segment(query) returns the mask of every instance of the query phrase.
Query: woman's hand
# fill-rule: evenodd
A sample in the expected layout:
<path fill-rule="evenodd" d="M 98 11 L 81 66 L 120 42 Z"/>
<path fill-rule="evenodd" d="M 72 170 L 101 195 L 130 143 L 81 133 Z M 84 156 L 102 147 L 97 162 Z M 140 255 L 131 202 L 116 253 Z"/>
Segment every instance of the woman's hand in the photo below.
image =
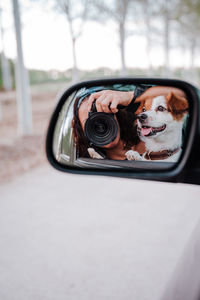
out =
<path fill-rule="evenodd" d="M 106 90 L 102 90 L 102 91 L 91 94 L 89 98 L 88 99 L 88 112 L 92 111 L 91 110 L 92 104 L 96 99 L 96 108 L 98 112 L 113 113 L 117 113 L 118 111 L 117 106 L 119 105 L 128 106 L 131 102 L 133 98 L 134 92 L 132 91 L 126 92 L 120 91 Z"/>

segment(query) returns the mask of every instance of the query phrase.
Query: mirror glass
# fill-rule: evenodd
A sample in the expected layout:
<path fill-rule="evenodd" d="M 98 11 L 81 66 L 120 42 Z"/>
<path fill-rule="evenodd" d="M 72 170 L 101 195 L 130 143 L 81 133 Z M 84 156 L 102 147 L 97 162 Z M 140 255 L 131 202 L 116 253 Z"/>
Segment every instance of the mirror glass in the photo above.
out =
<path fill-rule="evenodd" d="M 58 116 L 53 137 L 53 152 L 57 161 L 63 165 L 84 168 L 92 168 L 111 169 L 115 168 L 126 169 L 132 168 L 141 169 L 145 168 L 150 169 L 168 168 L 174 165 L 179 159 L 183 150 L 182 148 L 187 131 L 188 109 L 189 103 L 186 95 L 183 90 L 175 87 L 145 84 L 116 84 L 110 85 L 84 87 L 75 91 L 66 99 Z"/>

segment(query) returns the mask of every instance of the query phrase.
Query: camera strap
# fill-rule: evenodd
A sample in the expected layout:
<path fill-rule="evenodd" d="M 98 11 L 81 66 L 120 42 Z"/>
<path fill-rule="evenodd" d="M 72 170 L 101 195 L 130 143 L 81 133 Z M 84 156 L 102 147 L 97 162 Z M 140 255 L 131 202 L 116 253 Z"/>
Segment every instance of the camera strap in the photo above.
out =
<path fill-rule="evenodd" d="M 145 85 L 138 85 L 135 87 L 134 94 L 134 95 L 130 104 L 126 107 L 127 111 L 134 112 L 136 111 L 140 104 L 141 103 L 135 103 L 136 98 L 137 98 L 144 93 L 147 89 L 152 87 L 153 86 Z"/>

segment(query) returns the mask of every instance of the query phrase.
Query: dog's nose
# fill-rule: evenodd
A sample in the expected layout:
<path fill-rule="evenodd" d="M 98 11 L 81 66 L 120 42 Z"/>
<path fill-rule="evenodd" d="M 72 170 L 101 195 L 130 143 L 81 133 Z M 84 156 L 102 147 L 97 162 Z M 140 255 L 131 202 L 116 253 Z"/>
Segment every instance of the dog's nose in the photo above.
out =
<path fill-rule="evenodd" d="M 148 117 L 147 114 L 143 113 L 139 115 L 138 118 L 141 123 L 144 122 L 147 118 Z"/>

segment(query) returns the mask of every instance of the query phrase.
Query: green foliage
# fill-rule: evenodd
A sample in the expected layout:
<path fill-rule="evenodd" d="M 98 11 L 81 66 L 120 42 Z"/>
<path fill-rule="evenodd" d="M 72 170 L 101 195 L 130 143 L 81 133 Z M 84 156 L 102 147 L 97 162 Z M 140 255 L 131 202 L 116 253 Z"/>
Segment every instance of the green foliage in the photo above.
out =
<path fill-rule="evenodd" d="M 44 83 L 58 81 L 56 82 L 63 81 L 70 81 L 71 79 L 71 74 L 69 73 L 56 71 L 56 70 L 47 71 L 35 70 L 29 70 L 29 76 L 30 84 L 32 85 Z"/>
<path fill-rule="evenodd" d="M 14 78 L 14 64 L 12 60 L 8 59 L 8 61 L 11 73 L 12 87 L 14 88 L 15 86 L 14 81 L 15 83 Z M 0 61 L 0 90 L 3 90 L 4 89 L 3 85 L 2 70 L 1 63 L 1 59 Z M 0 54 L 1 56 L 1 52 Z"/>
<path fill-rule="evenodd" d="M 49 71 L 37 70 L 28 70 L 29 72 L 29 76 L 30 84 L 33 85 L 45 83 L 54 82 L 63 82 L 63 81 L 67 82 L 71 81 L 71 70 L 70 70 L 66 72 L 62 72 L 54 70 Z M 8 60 L 11 73 L 12 87 L 13 88 L 15 88 L 15 68 L 14 63 L 11 59 Z M 0 61 L 0 90 L 2 90 L 4 89 L 3 84 L 2 72 L 1 63 L 1 59 Z"/>
<path fill-rule="evenodd" d="M 72 79 L 72 69 L 68 69 L 67 71 L 63 72 L 55 70 L 48 71 L 36 70 L 29 70 L 29 74 L 30 84 L 35 86 L 48 83 L 71 83 Z M 115 70 L 105 67 L 92 70 L 79 70 L 80 77 L 80 81 L 89 80 L 96 78 L 108 77 L 120 77 L 120 70 Z M 148 77 L 149 75 L 149 70 L 142 68 L 127 68 L 127 75 L 131 77 L 143 76 Z M 183 74 L 187 73 L 188 70 L 181 68 L 177 68 L 172 70 L 171 71 L 171 75 L 176 78 L 185 79 Z M 151 69 L 151 77 L 159 77 L 163 75 L 164 69 L 163 67 L 159 67 Z M 14 69 L 14 64 L 12 60 L 9 60 L 9 64 L 11 69 L 11 73 L 13 88 L 15 88 Z M 196 74 L 200 83 L 200 68 L 195 68 Z M 2 78 L 2 74 L 0 71 L 0 89 L 3 90 Z M 0 65 L 1 68 L 1 62 Z"/>

